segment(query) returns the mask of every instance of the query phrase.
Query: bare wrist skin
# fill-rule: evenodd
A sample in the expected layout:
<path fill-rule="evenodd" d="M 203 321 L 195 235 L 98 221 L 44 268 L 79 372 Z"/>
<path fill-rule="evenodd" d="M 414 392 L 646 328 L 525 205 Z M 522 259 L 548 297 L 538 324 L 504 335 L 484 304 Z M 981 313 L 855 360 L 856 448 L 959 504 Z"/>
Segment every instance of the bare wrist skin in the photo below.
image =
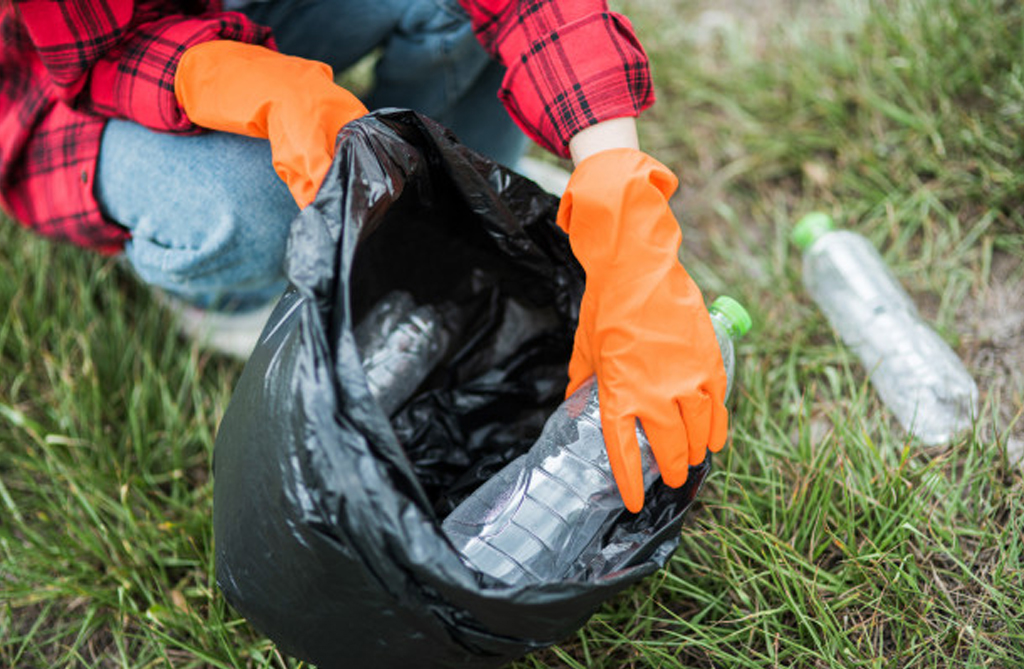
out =
<path fill-rule="evenodd" d="M 598 152 L 615 148 L 630 148 L 639 149 L 636 119 L 632 117 L 622 117 L 601 122 L 580 131 L 570 139 L 568 146 L 574 165 L 578 165 L 584 159 Z"/>

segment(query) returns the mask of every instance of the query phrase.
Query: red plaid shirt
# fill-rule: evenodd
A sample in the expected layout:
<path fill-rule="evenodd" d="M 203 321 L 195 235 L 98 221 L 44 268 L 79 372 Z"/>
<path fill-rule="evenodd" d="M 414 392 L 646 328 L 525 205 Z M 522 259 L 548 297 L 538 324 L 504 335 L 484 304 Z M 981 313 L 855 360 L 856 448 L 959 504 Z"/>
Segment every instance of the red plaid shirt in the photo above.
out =
<path fill-rule="evenodd" d="M 647 57 L 625 16 L 609 12 L 606 0 L 459 0 L 470 15 L 478 39 L 488 52 L 508 68 L 498 96 L 520 128 L 538 144 L 562 157 L 568 157 L 568 141 L 578 131 L 605 120 L 622 117 L 635 117 L 655 101 Z"/>
<path fill-rule="evenodd" d="M 198 132 L 175 101 L 172 79 L 179 59 L 187 48 L 210 39 L 227 39 L 274 46 L 270 32 L 238 13 L 220 11 L 220 0 L 17 0 L 0 11 L 0 201 L 12 217 L 44 235 L 107 253 L 119 252 L 130 233 L 103 217 L 93 192 L 96 162 L 106 118 L 127 118 L 155 130 L 176 133 Z M 469 13 L 482 45 L 509 67 L 500 97 L 526 134 L 553 152 L 566 156 L 568 139 L 577 131 L 605 119 L 636 115 L 654 101 L 646 57 L 625 18 L 608 12 L 605 0 L 461 0 Z"/>

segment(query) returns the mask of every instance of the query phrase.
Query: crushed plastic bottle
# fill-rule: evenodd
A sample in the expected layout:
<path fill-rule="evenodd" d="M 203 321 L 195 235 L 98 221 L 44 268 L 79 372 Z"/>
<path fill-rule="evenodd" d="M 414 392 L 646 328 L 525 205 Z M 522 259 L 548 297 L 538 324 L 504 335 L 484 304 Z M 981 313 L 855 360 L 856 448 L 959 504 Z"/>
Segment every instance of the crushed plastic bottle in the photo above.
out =
<path fill-rule="evenodd" d="M 599 543 L 609 527 L 626 512 L 613 477 L 602 434 L 596 379 L 591 377 L 563 402 L 549 418 L 541 434 L 529 451 L 503 468 L 465 500 L 443 520 L 442 529 L 469 567 L 511 586 L 561 580 L 586 569 L 586 564 L 599 556 Z M 728 377 L 727 395 L 731 391 L 735 364 L 734 341 L 750 328 L 750 318 L 745 309 L 733 299 L 720 296 L 709 309 Z M 638 428 L 645 487 L 648 492 L 660 476 L 646 435 Z"/>
<path fill-rule="evenodd" d="M 907 432 L 929 445 L 945 444 L 970 426 L 977 413 L 978 388 L 960 360 L 945 342 L 921 318 L 913 302 L 890 271 L 877 251 L 863 236 L 850 231 L 836 229 L 833 220 L 826 213 L 814 212 L 801 219 L 792 231 L 792 239 L 803 252 L 803 280 L 807 289 L 842 339 L 856 354 L 870 375 L 870 379 L 883 402 L 887 405 Z"/>
<path fill-rule="evenodd" d="M 451 339 L 438 309 L 428 304 L 417 306 L 412 296 L 404 291 L 392 291 L 379 300 L 355 328 L 354 335 L 361 357 L 370 392 L 387 415 L 391 416 L 401 407 L 444 357 Z"/>

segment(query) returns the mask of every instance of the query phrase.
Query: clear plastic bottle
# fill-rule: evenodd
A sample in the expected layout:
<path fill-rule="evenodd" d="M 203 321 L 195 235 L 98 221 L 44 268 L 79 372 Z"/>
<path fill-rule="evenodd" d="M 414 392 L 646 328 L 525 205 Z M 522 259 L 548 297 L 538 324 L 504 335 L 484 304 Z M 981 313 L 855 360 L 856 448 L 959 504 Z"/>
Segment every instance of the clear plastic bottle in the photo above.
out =
<path fill-rule="evenodd" d="M 394 291 L 381 298 L 355 328 L 354 335 L 361 357 L 369 389 L 385 413 L 390 416 L 401 407 L 443 358 L 451 338 L 450 333 L 445 329 L 440 312 L 431 305 L 416 305 L 411 295 L 401 291 Z"/>
<path fill-rule="evenodd" d="M 550 416 L 539 438 L 528 452 L 510 463 L 480 487 L 443 520 L 442 529 L 468 565 L 510 586 L 558 580 L 582 569 L 608 527 L 626 511 L 613 478 L 602 434 L 596 381 L 592 376 Z M 726 393 L 731 392 L 735 364 L 734 341 L 750 328 L 750 316 L 737 301 L 721 296 L 709 308 L 729 381 Z M 645 434 L 638 428 L 646 491 L 658 480 L 659 471 Z"/>
<path fill-rule="evenodd" d="M 859 357 L 880 397 L 910 434 L 931 445 L 944 444 L 969 427 L 977 412 L 978 391 L 975 383 L 953 351 L 921 318 L 915 306 L 869 241 L 854 232 L 837 229 L 828 214 L 814 212 L 801 219 L 792 231 L 792 239 L 803 252 L 803 280 L 807 289 L 842 339 Z"/>

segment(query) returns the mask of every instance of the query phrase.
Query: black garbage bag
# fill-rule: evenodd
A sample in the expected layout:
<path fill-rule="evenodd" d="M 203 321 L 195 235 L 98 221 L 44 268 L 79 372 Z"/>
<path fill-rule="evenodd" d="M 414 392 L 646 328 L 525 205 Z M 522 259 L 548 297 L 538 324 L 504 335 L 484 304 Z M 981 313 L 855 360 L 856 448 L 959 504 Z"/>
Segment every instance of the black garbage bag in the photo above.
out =
<path fill-rule="evenodd" d="M 555 220 L 558 201 L 531 182 L 462 147 L 445 129 L 412 111 L 384 110 L 347 125 L 339 139 L 336 159 L 314 203 L 294 220 L 285 265 L 292 286 L 276 308 L 240 378 L 218 432 L 215 448 L 214 520 L 217 582 L 231 604 L 284 652 L 323 668 L 494 667 L 571 635 L 605 600 L 662 566 L 677 546 L 682 517 L 707 473 L 707 465 L 692 471 L 689 484 L 674 492 L 663 486 L 638 516 L 628 514 L 608 534 L 636 546 L 621 562 L 571 579 L 513 587 L 494 582 L 466 567 L 440 530 L 443 517 L 481 483 L 532 445 L 548 416 L 562 401 L 584 276 Z M 397 289 L 412 294 L 418 303 L 438 305 L 453 333 L 444 360 L 394 416 L 386 416 L 369 391 L 352 329 L 377 301 Z"/>

